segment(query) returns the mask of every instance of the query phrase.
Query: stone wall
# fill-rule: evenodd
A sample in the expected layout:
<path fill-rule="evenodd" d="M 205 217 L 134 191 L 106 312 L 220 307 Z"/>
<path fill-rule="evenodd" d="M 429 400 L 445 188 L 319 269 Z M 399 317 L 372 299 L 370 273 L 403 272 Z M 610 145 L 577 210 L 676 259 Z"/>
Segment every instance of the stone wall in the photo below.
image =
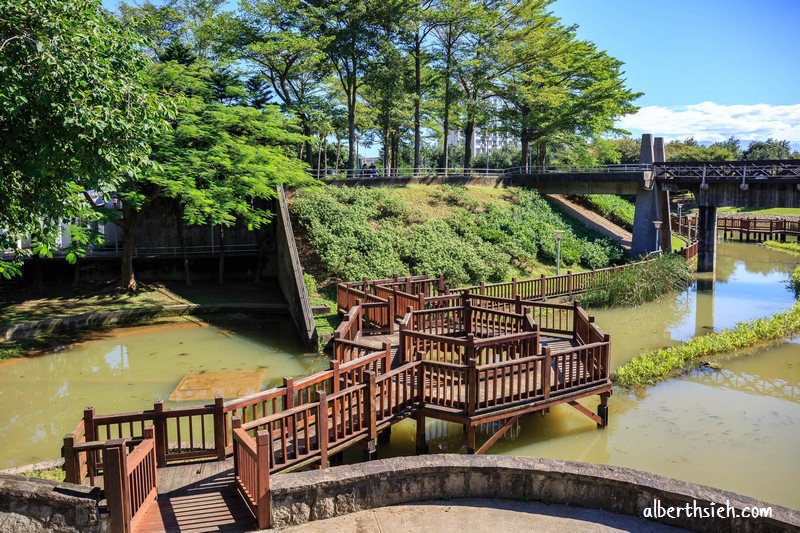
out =
<path fill-rule="evenodd" d="M 53 531 L 83 533 L 104 532 L 108 530 L 107 516 L 99 511 L 100 492 L 99 488 L 50 481 L 8 474 L 0 474 L 0 531 L 14 531 L 37 532 Z"/>
<path fill-rule="evenodd" d="M 507 456 L 461 455 L 429 455 L 389 459 L 314 471 L 279 475 L 271 478 L 272 527 L 283 527 L 379 507 L 419 501 L 458 498 L 486 498 L 537 501 L 586 507 L 641 517 L 643 509 L 653 504 L 654 498 L 660 499 L 662 506 L 708 505 L 712 502 L 725 505 L 727 501 L 738 509 L 748 506 L 766 507 L 771 505 L 733 493 L 624 468 L 566 461 Z M 709 518 L 660 518 L 659 522 L 696 531 L 797 531 L 800 526 L 800 513 L 772 505 L 773 517 L 753 519 Z"/>

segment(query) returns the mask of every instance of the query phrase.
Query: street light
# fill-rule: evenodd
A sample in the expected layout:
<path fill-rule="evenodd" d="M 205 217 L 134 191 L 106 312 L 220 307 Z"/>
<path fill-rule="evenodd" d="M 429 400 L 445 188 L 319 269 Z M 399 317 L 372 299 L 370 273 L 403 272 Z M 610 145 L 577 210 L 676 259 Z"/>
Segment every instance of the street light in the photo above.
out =
<path fill-rule="evenodd" d="M 656 231 L 656 251 L 660 251 L 661 250 L 660 241 L 660 230 L 662 225 L 661 221 L 655 220 L 657 221 L 653 221 L 654 226 Z"/>
<path fill-rule="evenodd" d="M 678 202 L 677 204 L 679 221 L 678 219 L 678 233 L 681 234 L 682 232 L 682 206 L 683 206 L 682 202 Z"/>
<path fill-rule="evenodd" d="M 555 237 L 557 242 L 557 259 L 556 263 L 557 269 L 557 275 L 560 275 L 560 261 L 561 241 L 562 237 L 565 232 L 564 230 L 554 230 Z"/>

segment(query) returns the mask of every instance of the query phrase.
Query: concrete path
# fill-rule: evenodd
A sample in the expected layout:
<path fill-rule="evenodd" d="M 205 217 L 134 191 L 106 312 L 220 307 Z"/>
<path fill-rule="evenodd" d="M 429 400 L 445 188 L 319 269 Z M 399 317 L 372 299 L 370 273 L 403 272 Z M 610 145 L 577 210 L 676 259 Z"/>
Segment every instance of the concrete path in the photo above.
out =
<path fill-rule="evenodd" d="M 623 248 L 630 250 L 632 243 L 632 233 L 624 229 L 601 216 L 569 200 L 563 195 L 552 194 L 545 196 L 569 216 L 579 221 L 583 224 L 611 238 L 619 241 Z"/>
<path fill-rule="evenodd" d="M 617 531 L 632 531 L 646 533 L 664 533 L 682 531 L 659 523 L 640 518 L 603 511 L 560 505 L 504 500 L 472 499 L 458 499 L 449 501 L 422 502 L 374 509 L 305 524 L 281 530 L 294 533 L 329 533 L 335 531 L 363 533 L 404 533 L 462 531 L 469 533 L 491 533 L 528 531 L 545 532 L 572 532 L 595 533 Z"/>

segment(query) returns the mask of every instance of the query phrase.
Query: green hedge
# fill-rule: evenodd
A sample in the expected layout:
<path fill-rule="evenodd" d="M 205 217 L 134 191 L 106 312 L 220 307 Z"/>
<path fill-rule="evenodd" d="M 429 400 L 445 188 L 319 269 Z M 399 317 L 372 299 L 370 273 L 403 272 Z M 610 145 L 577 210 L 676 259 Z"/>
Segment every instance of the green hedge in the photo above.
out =
<path fill-rule="evenodd" d="M 510 207 L 482 204 L 471 198 L 469 189 L 461 187 L 430 187 L 431 202 L 445 200 L 449 213 L 440 218 L 420 220 L 413 207 L 390 189 L 372 188 L 351 188 L 328 186 L 298 191 L 293 210 L 325 268 L 332 277 L 350 280 L 427 272 L 444 274 L 449 284 L 501 281 L 545 263 L 555 264 L 556 246 L 553 229 L 565 229 L 561 252 L 562 264 L 594 268 L 607 266 L 622 257 L 622 250 L 617 243 L 561 216 L 535 191 L 515 189 L 509 191 L 513 198 Z"/>

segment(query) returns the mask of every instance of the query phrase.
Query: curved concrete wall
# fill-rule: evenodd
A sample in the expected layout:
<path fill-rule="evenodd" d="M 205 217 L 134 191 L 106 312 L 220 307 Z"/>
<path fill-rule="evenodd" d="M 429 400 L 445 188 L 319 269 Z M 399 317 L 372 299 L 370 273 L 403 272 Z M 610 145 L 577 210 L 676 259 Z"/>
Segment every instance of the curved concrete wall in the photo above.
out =
<path fill-rule="evenodd" d="M 487 498 L 538 501 L 586 507 L 642 517 L 643 509 L 652 505 L 654 499 L 659 499 L 662 506 L 708 505 L 728 502 L 737 509 L 745 507 L 767 507 L 771 505 L 733 493 L 624 468 L 566 461 L 507 456 L 461 455 L 429 455 L 389 459 L 314 471 L 273 476 L 271 480 L 272 527 L 280 527 L 328 518 L 367 509 L 418 501 L 457 498 Z M 696 531 L 800 531 L 800 513 L 772 505 L 773 517 L 753 519 L 709 518 L 660 518 L 659 522 Z"/>

